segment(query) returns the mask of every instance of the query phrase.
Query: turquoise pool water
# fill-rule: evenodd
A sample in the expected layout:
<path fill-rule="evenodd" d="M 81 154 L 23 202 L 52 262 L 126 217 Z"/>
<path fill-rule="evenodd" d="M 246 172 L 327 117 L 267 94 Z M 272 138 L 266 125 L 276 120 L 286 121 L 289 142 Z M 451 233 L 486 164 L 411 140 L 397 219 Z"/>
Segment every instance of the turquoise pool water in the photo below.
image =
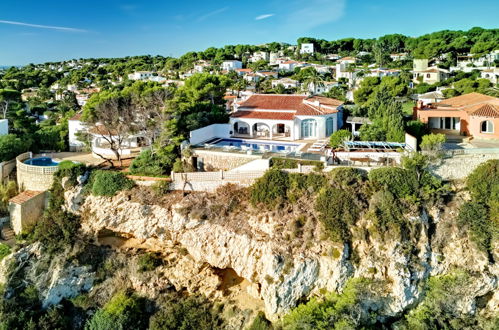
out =
<path fill-rule="evenodd" d="M 48 157 L 40 157 L 36 158 L 32 158 L 25 161 L 23 162 L 28 165 L 39 166 L 57 166 L 60 164 L 59 163 L 54 161 L 52 158 Z"/>

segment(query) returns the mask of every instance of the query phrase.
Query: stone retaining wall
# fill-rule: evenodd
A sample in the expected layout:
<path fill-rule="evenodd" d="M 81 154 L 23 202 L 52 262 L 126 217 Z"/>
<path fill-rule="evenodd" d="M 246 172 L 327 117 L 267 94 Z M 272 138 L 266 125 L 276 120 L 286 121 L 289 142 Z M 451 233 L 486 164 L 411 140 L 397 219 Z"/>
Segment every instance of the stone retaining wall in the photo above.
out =
<path fill-rule="evenodd" d="M 197 157 L 198 164 L 203 164 L 203 169 L 207 171 L 220 170 L 228 170 L 236 168 L 256 159 L 260 159 L 263 157 L 260 155 L 253 155 L 214 151 L 195 149 L 192 157 Z"/>
<path fill-rule="evenodd" d="M 477 167 L 484 162 L 491 159 L 499 159 L 499 154 L 494 154 L 471 154 L 459 156 L 455 156 L 451 158 L 443 159 L 440 165 L 431 167 L 431 170 L 433 173 L 444 180 L 460 180 L 464 179 Z"/>

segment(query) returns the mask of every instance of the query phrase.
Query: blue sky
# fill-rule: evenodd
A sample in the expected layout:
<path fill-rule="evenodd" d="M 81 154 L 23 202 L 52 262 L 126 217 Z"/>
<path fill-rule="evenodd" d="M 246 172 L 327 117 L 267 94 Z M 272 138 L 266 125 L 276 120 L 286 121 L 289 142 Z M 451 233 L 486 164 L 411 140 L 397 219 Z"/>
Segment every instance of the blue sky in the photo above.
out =
<path fill-rule="evenodd" d="M 203 50 L 211 46 L 219 47 L 228 44 L 256 44 L 274 41 L 295 42 L 298 37 L 307 36 L 331 40 L 348 37 L 376 37 L 390 33 L 400 33 L 413 36 L 444 29 L 468 29 L 474 26 L 489 28 L 499 28 L 499 0 L 430 0 L 407 1 L 369 0 L 267 0 L 197 1 L 145 0 L 141 1 L 99 0 L 74 1 L 36 0 L 19 1 L 0 1 L 0 65 L 19 65 L 76 58 L 95 57 L 117 57 L 148 54 L 154 55 L 177 56 L 192 50 Z"/>

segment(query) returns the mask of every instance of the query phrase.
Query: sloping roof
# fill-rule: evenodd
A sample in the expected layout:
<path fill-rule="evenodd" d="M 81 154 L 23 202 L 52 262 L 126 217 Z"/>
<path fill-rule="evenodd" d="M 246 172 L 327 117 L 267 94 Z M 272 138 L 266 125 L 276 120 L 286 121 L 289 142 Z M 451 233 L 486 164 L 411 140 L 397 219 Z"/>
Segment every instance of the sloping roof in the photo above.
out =
<path fill-rule="evenodd" d="M 431 92 L 429 92 L 422 94 L 421 93 L 418 97 L 418 99 L 430 99 L 445 98 L 441 91 L 433 91 Z"/>
<path fill-rule="evenodd" d="M 314 96 L 315 97 L 310 97 L 303 95 L 290 95 L 268 94 L 253 94 L 247 99 L 239 104 L 240 110 L 244 111 L 273 110 L 290 110 L 295 111 L 295 115 L 321 115 L 338 112 L 337 111 L 336 107 L 344 103 L 336 99 Z"/>
<path fill-rule="evenodd" d="M 490 104 L 486 104 L 482 105 L 478 105 L 477 109 L 472 111 L 471 114 L 472 116 L 489 117 L 495 118 L 499 118 L 499 106 L 497 106 Z"/>
<path fill-rule="evenodd" d="M 436 106 L 447 107 L 460 108 L 472 106 L 478 104 L 488 103 L 499 104 L 499 98 L 494 97 L 486 95 L 479 93 L 474 92 L 472 93 L 466 94 L 444 100 L 435 104 Z"/>
<path fill-rule="evenodd" d="M 10 199 L 9 202 L 16 204 L 22 204 L 35 197 L 39 195 L 44 193 L 44 191 L 37 191 L 27 190 L 20 193 L 20 194 Z"/>
<path fill-rule="evenodd" d="M 237 111 L 231 115 L 231 117 L 236 118 L 244 118 L 259 119 L 282 120 L 293 120 L 294 118 L 294 113 L 290 112 L 286 112 L 282 111 L 278 112 L 256 111 Z"/>

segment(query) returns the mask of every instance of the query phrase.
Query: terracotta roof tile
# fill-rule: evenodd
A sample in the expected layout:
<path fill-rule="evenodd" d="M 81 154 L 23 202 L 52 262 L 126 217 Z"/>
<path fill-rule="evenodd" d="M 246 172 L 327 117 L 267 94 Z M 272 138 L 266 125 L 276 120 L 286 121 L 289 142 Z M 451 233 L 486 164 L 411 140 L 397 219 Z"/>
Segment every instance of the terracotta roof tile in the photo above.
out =
<path fill-rule="evenodd" d="M 478 109 L 474 110 L 471 114 L 473 116 L 488 117 L 495 118 L 499 118 L 499 106 L 495 106 L 491 104 L 485 104 L 479 106 Z"/>
<path fill-rule="evenodd" d="M 27 190 L 22 192 L 16 196 L 10 199 L 9 202 L 16 204 L 22 204 L 35 197 L 45 192 L 43 191 L 37 191 Z"/>
<path fill-rule="evenodd" d="M 290 112 L 282 112 L 284 111 L 276 112 L 253 111 L 237 111 L 231 115 L 231 117 L 236 118 L 246 118 L 259 119 L 282 120 L 293 120 L 294 118 L 294 113 Z"/>
<path fill-rule="evenodd" d="M 447 99 L 435 104 L 436 106 L 449 107 L 453 107 L 458 108 L 463 107 L 470 106 L 483 103 L 488 103 L 490 102 L 499 104 L 499 98 L 494 97 L 479 93 L 473 92 L 474 93 L 465 94 L 455 97 Z"/>

